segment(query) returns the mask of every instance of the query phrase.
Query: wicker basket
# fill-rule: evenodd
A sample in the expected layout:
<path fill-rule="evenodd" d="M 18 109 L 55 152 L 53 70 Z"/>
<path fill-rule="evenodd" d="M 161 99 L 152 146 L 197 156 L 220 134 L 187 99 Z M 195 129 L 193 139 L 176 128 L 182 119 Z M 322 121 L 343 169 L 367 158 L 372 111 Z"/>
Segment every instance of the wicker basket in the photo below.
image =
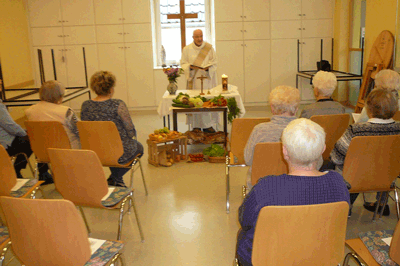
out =
<path fill-rule="evenodd" d="M 210 163 L 225 163 L 226 159 L 226 157 L 210 157 L 209 155 L 208 160 Z"/>

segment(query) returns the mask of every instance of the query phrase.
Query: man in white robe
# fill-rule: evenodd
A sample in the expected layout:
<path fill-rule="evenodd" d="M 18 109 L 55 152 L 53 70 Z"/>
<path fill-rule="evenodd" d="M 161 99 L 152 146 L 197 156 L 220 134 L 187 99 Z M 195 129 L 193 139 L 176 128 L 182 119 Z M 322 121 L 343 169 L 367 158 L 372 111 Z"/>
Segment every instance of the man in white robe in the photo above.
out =
<path fill-rule="evenodd" d="M 205 94 L 207 90 L 217 86 L 216 72 L 217 64 L 217 58 L 216 53 L 211 44 L 203 41 L 203 35 L 202 31 L 198 29 L 193 32 L 193 42 L 185 47 L 182 52 L 182 57 L 180 63 L 187 79 L 188 89 L 197 90 L 200 95 L 201 89 L 201 81 L 198 77 L 204 76 L 208 78 L 203 80 L 203 91 Z M 203 128 L 203 131 L 208 132 L 214 132 L 213 126 L 218 125 L 218 113 L 203 113 L 201 114 L 196 114 L 188 115 L 188 119 L 187 123 L 192 125 L 195 128 Z M 196 68 L 198 67 L 203 69 Z"/>

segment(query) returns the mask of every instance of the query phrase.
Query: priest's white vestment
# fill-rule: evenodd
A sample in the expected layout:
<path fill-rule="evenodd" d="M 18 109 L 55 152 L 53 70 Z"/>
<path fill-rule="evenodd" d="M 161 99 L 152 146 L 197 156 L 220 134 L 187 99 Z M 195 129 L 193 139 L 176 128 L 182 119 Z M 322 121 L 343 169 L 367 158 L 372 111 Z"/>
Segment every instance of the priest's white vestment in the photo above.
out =
<path fill-rule="evenodd" d="M 199 69 L 197 71 L 194 69 L 190 69 L 190 65 L 194 63 L 200 52 L 206 44 L 204 41 L 201 46 L 197 46 L 194 42 L 184 47 L 182 53 L 181 62 L 180 60 L 181 67 L 184 71 L 187 81 L 193 80 L 193 89 L 200 94 L 201 90 L 201 80 L 196 78 L 201 76 L 205 76 L 209 79 L 203 79 L 203 92 L 206 93 L 208 89 L 211 89 L 217 86 L 216 72 L 217 66 L 217 58 L 215 50 L 211 47 L 208 53 L 199 67 L 206 68 L 204 67 L 209 67 L 207 71 Z M 195 128 L 207 128 L 217 126 L 219 121 L 219 117 L 218 113 L 210 113 L 196 114 L 188 115 L 187 123 L 192 125 Z"/>

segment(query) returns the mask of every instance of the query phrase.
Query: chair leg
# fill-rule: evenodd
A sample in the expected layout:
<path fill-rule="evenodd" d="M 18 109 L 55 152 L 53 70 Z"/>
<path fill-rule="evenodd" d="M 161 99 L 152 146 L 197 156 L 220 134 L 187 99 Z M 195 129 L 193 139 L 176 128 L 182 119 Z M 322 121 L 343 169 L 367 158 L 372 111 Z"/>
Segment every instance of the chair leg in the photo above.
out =
<path fill-rule="evenodd" d="M 132 192 L 129 197 L 130 206 L 128 207 L 132 206 L 133 210 L 134 210 L 135 216 L 139 231 L 141 239 L 142 244 L 145 240 L 144 237 L 141 225 L 138 214 L 135 204 L 135 202 L 133 196 L 133 192 Z M 123 207 L 122 203 L 121 205 L 121 209 Z M 120 215 L 123 215 L 121 211 Z M 124 205 L 124 202 L 123 203 Z M 122 225 L 122 222 L 121 223 Z"/>
<path fill-rule="evenodd" d="M 379 202 L 379 206 L 381 206 L 381 205 L 384 207 L 382 207 L 380 212 L 379 214 L 379 218 L 381 218 L 383 214 L 384 208 L 386 205 L 388 201 L 389 195 L 389 193 L 387 192 L 382 192 L 382 198 L 384 194 L 386 197 L 385 196 L 385 200 L 383 204 L 383 206 L 381 203 L 382 202 Z"/>
<path fill-rule="evenodd" d="M 119 260 L 120 261 L 120 265 L 122 266 L 125 265 L 125 261 L 122 253 L 118 253 L 116 254 L 115 254 L 111 260 L 110 264 L 108 265 L 113 266 L 115 266 L 117 261 Z"/>
<path fill-rule="evenodd" d="M 0 258 L 0 266 L 2 266 L 5 259 L 5 256 L 11 244 L 11 241 L 9 241 L 4 247 L 1 251 Z"/>
<path fill-rule="evenodd" d="M 348 265 L 350 258 L 353 258 L 356 262 L 357 264 L 361 266 L 365 266 L 360 260 L 356 254 L 354 253 L 348 253 L 345 257 L 343 264 L 343 266 L 348 266 Z"/>
<path fill-rule="evenodd" d="M 396 212 L 398 221 L 400 218 L 400 214 L 399 203 L 399 199 L 398 194 L 396 186 L 394 189 L 395 198 Z"/>
<path fill-rule="evenodd" d="M 230 209 L 229 196 L 230 192 L 229 175 L 229 156 L 226 156 L 226 164 L 225 168 L 226 182 L 226 211 L 229 215 Z"/>
<path fill-rule="evenodd" d="M 33 176 L 34 176 L 35 173 L 33 168 L 29 160 L 29 159 L 25 153 L 19 153 L 11 157 L 12 164 L 14 165 L 16 158 L 20 155 L 24 156 L 27 163 L 31 171 Z"/>
<path fill-rule="evenodd" d="M 143 170 L 140 158 L 139 160 L 138 160 L 141 173 L 144 187 L 145 189 L 146 197 L 148 194 L 148 192 L 146 184 Z"/>
<path fill-rule="evenodd" d="M 39 180 L 39 166 L 37 160 L 36 160 L 34 172 L 34 178 L 37 180 Z"/>
<path fill-rule="evenodd" d="M 87 230 L 90 235 L 91 232 L 90 228 L 89 226 L 85 215 L 83 210 L 81 206 L 78 206 L 78 207 L 80 211 L 86 226 Z"/>

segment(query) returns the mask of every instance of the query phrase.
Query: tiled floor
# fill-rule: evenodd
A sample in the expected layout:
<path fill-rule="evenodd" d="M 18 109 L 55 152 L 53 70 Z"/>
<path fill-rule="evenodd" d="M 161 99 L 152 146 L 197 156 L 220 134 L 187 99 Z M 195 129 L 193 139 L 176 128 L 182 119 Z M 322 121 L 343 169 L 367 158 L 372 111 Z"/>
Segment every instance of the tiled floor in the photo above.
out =
<path fill-rule="evenodd" d="M 238 208 L 241 203 L 241 187 L 245 182 L 246 168 L 236 168 L 231 171 L 231 214 L 226 214 L 225 209 L 225 187 L 224 164 L 196 163 L 190 163 L 181 162 L 169 167 L 155 167 L 147 163 L 147 151 L 142 160 L 149 192 L 149 196 L 145 196 L 144 190 L 139 171 L 135 173 L 135 200 L 145 236 L 145 242 L 141 243 L 133 213 L 125 217 L 122 240 L 126 242 L 124 254 L 128 265 L 182 265 L 201 266 L 206 265 L 225 266 L 231 266 L 233 261 L 236 242 L 236 235 L 239 228 L 238 217 Z M 397 222 L 393 200 L 390 204 L 392 214 L 377 221 L 372 221 L 372 213 L 362 209 L 362 197 L 359 197 L 353 209 L 352 217 L 348 219 L 347 238 L 354 238 L 358 236 L 358 232 L 383 229 L 393 229 Z M 113 212 L 90 209 L 85 209 L 92 231 L 91 237 L 107 239 L 116 239 L 117 227 L 117 211 Z M 146 146 L 147 135 L 157 129 L 162 127 L 162 119 L 153 111 L 131 112 L 133 120 L 138 132 L 138 139 Z M 246 117 L 270 117 L 269 108 L 261 107 L 247 109 Z M 59 194 L 54 190 L 54 185 L 49 185 L 45 187 L 46 198 L 60 198 Z M 189 146 L 190 152 L 201 151 L 205 146 Z M 183 114 L 179 119 L 179 127 L 183 132 L 185 120 Z M 9 265 L 20 265 L 17 261 L 13 260 Z M 375 195 L 367 195 L 372 200 Z M 109 173 L 108 169 L 104 170 Z"/>

